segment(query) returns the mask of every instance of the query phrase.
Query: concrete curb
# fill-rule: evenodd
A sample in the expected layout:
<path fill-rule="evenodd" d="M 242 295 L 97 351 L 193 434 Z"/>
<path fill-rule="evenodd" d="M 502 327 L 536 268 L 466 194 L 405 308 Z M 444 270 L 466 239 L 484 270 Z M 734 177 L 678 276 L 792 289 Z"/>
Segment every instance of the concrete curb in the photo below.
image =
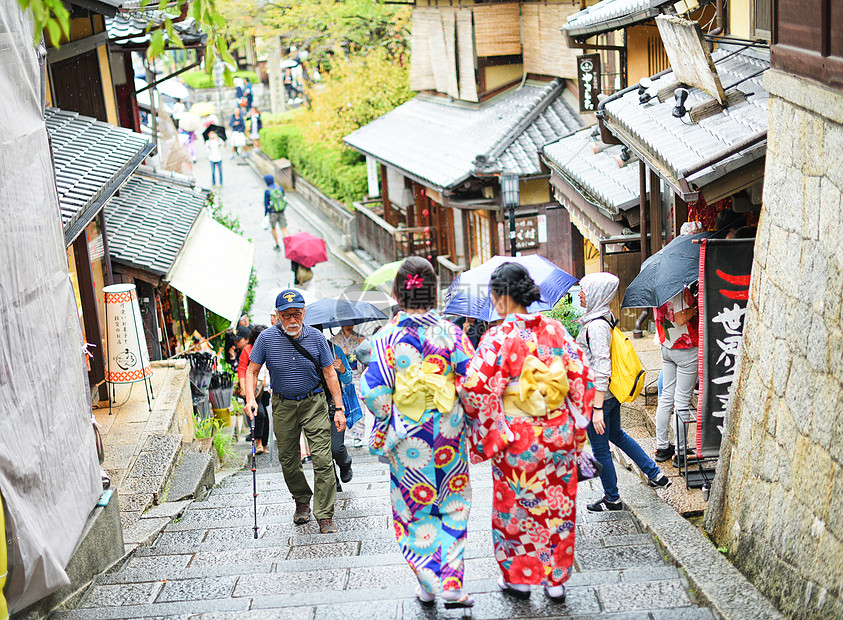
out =
<path fill-rule="evenodd" d="M 685 573 L 690 584 L 700 602 L 707 604 L 723 619 L 733 620 L 780 619 L 784 617 L 715 547 L 699 529 L 679 515 L 674 509 L 665 503 L 652 490 L 641 484 L 641 478 L 622 467 L 617 467 L 618 483 L 625 504 L 643 531 L 651 533 L 655 537 L 666 553 Z"/>

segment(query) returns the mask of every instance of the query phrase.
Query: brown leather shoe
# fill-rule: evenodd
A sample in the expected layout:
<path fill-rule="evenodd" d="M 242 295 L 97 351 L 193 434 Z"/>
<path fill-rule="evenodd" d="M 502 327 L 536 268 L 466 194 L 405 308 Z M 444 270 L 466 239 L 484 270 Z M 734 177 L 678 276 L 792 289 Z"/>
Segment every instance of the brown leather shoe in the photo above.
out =
<path fill-rule="evenodd" d="M 320 528 L 320 532 L 323 534 L 337 533 L 338 529 L 331 518 L 325 519 L 317 519 Z"/>
<path fill-rule="evenodd" d="M 296 502 L 296 507 L 295 512 L 293 518 L 293 522 L 300 525 L 305 524 L 309 521 L 310 516 L 310 512 L 309 503 L 304 503 Z"/>

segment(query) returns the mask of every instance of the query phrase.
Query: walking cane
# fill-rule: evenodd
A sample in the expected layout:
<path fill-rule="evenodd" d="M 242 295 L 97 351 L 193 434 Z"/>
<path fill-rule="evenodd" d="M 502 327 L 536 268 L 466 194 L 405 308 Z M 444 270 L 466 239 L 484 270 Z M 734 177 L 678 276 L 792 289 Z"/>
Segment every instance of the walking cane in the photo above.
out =
<path fill-rule="evenodd" d="M 252 456 L 251 465 L 251 469 L 253 476 L 253 488 L 254 514 L 255 524 L 253 529 L 254 531 L 254 538 L 258 539 L 257 507 L 256 469 L 256 442 L 254 424 L 254 417 L 250 418 L 251 440 L 251 452 Z M 253 416 L 256 415 L 257 412 L 253 412 Z"/>

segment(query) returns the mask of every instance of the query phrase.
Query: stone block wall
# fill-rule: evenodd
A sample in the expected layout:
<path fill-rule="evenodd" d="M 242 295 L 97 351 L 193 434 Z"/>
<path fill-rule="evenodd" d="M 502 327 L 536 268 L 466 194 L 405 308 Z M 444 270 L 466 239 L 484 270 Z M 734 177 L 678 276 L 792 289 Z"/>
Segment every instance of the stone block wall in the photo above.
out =
<path fill-rule="evenodd" d="M 740 371 L 705 526 L 717 542 L 729 548 L 729 558 L 784 614 L 796 618 L 843 618 L 843 214 L 843 93 L 772 69 L 765 74 L 765 85 L 771 95 L 763 207 L 758 231 Z"/>

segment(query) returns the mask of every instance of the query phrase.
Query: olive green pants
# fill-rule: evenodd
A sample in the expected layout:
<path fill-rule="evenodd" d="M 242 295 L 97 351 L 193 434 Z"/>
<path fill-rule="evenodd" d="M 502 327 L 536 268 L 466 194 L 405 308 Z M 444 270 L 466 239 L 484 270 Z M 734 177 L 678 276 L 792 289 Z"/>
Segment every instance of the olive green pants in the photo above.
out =
<path fill-rule="evenodd" d="M 285 400 L 275 393 L 272 397 L 272 412 L 279 459 L 286 484 L 296 502 L 309 503 L 314 494 L 309 485 L 304 473 L 301 461 L 299 438 L 303 431 L 308 442 L 311 454 L 314 473 L 315 498 L 313 505 L 313 514 L 318 519 L 333 518 L 336 495 L 336 477 L 333 464 L 331 448 L 331 433 L 325 396 L 320 393 L 298 401 Z"/>

